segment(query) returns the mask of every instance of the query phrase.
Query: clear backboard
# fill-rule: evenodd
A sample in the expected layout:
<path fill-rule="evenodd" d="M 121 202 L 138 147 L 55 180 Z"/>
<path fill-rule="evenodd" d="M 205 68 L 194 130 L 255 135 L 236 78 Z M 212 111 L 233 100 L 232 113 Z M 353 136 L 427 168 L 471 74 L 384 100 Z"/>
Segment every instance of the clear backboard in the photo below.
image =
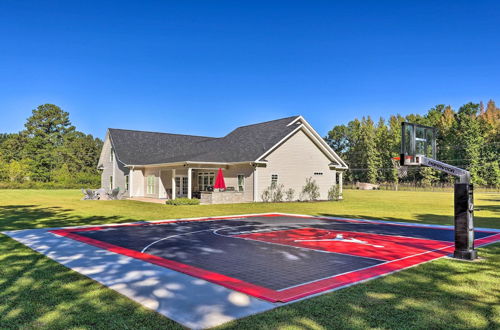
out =
<path fill-rule="evenodd" d="M 412 123 L 404 122 L 402 123 L 401 138 L 401 145 L 400 160 L 401 166 L 417 165 L 421 165 L 421 156 L 425 156 L 429 158 L 436 159 L 436 144 L 437 130 L 436 128 Z"/>

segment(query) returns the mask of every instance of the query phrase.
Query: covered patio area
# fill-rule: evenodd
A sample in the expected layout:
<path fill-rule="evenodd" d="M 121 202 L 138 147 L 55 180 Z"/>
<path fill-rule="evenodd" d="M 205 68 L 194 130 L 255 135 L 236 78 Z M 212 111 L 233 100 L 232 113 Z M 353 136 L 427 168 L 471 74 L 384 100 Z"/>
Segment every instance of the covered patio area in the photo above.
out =
<path fill-rule="evenodd" d="M 251 163 L 232 164 L 220 163 L 197 163 L 183 162 L 185 163 L 150 166 L 131 166 L 127 180 L 131 200 L 150 201 L 161 203 L 168 199 L 185 198 L 198 198 L 202 204 L 249 202 L 253 200 L 255 164 Z M 213 190 L 218 168 L 222 169 L 227 187 L 225 191 Z"/>

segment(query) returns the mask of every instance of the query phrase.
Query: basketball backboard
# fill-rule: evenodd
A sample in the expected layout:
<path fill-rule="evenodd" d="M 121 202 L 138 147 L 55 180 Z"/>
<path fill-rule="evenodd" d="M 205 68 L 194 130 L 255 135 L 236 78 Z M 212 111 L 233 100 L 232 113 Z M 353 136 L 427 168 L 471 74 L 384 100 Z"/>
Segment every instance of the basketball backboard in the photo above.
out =
<path fill-rule="evenodd" d="M 401 152 L 400 160 L 402 166 L 417 165 L 421 165 L 421 155 L 429 158 L 436 159 L 436 143 L 437 129 L 435 128 L 418 124 L 404 122 L 402 123 L 401 138 Z"/>

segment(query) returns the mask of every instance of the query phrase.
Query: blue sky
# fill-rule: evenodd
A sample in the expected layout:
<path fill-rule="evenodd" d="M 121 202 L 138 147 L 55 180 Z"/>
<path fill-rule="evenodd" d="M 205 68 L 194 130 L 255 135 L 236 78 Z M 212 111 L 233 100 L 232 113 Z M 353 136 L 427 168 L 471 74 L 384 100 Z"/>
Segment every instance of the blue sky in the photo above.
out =
<path fill-rule="evenodd" d="M 55 103 L 70 112 L 72 120 L 79 130 L 103 137 L 107 127 L 218 136 L 224 135 L 237 126 L 301 113 L 323 135 L 333 126 L 364 115 L 376 117 L 397 113 L 424 113 L 435 104 L 444 103 L 457 107 L 466 102 L 495 99 L 500 103 L 500 25 L 498 21 L 500 1 L 160 1 L 37 1 L 1 0 L 0 5 L 0 132 L 19 132 L 33 108 L 42 103 Z"/>

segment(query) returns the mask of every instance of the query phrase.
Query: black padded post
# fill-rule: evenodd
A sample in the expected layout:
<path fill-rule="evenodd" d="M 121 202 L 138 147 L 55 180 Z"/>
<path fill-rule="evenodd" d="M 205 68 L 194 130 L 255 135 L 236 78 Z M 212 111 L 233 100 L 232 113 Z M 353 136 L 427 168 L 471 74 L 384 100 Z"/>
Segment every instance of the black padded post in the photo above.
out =
<path fill-rule="evenodd" d="M 473 214 L 473 185 L 468 183 L 456 183 L 455 186 L 454 198 L 455 210 L 455 245 L 454 258 L 469 260 L 473 260 L 477 258 L 477 250 L 474 249 L 474 237 Z"/>

